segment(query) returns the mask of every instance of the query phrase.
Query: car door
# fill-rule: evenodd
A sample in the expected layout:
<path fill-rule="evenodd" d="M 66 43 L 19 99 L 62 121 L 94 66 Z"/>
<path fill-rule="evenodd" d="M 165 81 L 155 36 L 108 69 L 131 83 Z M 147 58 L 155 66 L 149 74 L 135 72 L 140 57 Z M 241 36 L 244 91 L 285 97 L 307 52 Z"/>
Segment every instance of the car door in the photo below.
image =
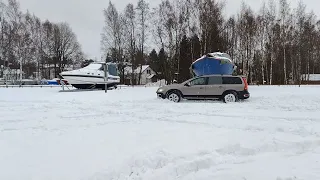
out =
<path fill-rule="evenodd" d="M 181 90 L 183 94 L 186 98 L 200 98 L 204 96 L 205 96 L 205 88 L 207 84 L 207 78 L 205 77 L 200 77 L 193 79 L 186 83 L 186 84 Z"/>
<path fill-rule="evenodd" d="M 222 77 L 220 76 L 211 76 L 209 77 L 208 78 L 208 82 L 206 86 L 205 91 L 206 96 L 211 97 L 217 97 L 221 96 L 224 92 L 225 90 L 225 86 L 222 82 Z"/>

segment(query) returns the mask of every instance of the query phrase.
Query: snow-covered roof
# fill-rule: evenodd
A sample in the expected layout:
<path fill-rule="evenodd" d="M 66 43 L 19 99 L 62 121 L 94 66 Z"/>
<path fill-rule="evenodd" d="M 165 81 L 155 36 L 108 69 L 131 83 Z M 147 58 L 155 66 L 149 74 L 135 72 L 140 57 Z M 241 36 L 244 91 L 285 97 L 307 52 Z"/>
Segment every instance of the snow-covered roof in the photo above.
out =
<path fill-rule="evenodd" d="M 124 70 L 125 74 L 131 74 L 132 72 L 132 67 L 128 66 L 127 68 L 126 66 Z M 141 74 L 142 73 L 151 65 L 143 65 L 141 70 Z M 139 74 L 140 72 L 140 66 L 139 66 L 134 70 L 134 74 Z"/>
<path fill-rule="evenodd" d="M 220 60 L 230 61 L 230 63 L 232 63 L 232 59 L 231 58 L 228 54 L 219 52 L 216 52 L 212 53 L 208 53 L 207 57 L 208 55 L 209 59 L 210 57 Z"/>
<path fill-rule="evenodd" d="M 309 80 L 312 81 L 320 81 L 320 74 L 310 74 L 310 76 Z M 302 74 L 302 79 L 304 80 L 308 80 L 308 74 Z"/>
<path fill-rule="evenodd" d="M 215 52 L 213 53 L 208 53 L 208 56 L 217 57 L 221 57 L 229 59 L 231 59 L 230 55 L 226 54 L 228 53 Z"/>
<path fill-rule="evenodd" d="M 206 54 L 208 55 L 204 55 L 200 58 L 198 59 L 193 63 L 195 63 L 207 57 L 209 58 L 213 58 L 219 60 L 227 62 L 232 63 L 232 59 L 231 58 L 228 54 L 219 52 L 215 52 L 211 53 Z"/>

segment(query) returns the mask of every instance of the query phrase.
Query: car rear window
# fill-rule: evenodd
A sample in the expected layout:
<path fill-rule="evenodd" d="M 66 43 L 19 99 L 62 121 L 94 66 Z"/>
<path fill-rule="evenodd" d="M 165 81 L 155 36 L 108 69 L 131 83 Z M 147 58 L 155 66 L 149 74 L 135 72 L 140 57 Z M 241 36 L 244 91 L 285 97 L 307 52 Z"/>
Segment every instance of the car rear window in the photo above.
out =
<path fill-rule="evenodd" d="M 242 80 L 238 77 L 222 77 L 223 83 L 224 84 L 242 84 Z"/>

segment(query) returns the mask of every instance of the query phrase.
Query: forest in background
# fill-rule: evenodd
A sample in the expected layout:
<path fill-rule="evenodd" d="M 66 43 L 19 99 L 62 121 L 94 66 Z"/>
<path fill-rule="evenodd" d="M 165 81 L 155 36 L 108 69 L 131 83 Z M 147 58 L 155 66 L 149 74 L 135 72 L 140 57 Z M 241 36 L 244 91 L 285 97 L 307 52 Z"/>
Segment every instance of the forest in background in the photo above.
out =
<path fill-rule="evenodd" d="M 21 69 L 26 73 L 25 77 L 35 76 L 34 72 L 39 72 L 40 78 L 50 78 L 50 70 L 54 72 L 56 76 L 64 69 L 75 65 L 79 65 L 84 59 L 84 55 L 76 35 L 72 30 L 68 23 L 64 22 L 58 23 L 54 23 L 47 20 L 43 22 L 36 16 L 27 11 L 26 13 L 22 13 L 18 0 L 5 0 L 5 2 L 0 0 L 0 65 L 3 65 L 0 71 L 0 78 L 2 77 L 4 68 L 10 67 L 12 69 Z"/>
<path fill-rule="evenodd" d="M 150 64 L 153 69 L 158 72 L 160 76 L 170 82 L 176 79 L 180 82 L 192 77 L 189 68 L 193 61 L 208 53 L 217 51 L 229 53 L 238 67 L 236 74 L 248 76 L 249 83 L 270 84 L 301 84 L 301 74 L 313 74 L 320 73 L 320 22 L 313 12 L 307 12 L 305 5 L 301 0 L 296 8 L 292 8 L 288 0 L 269 0 L 262 4 L 258 12 L 253 11 L 248 4 L 242 3 L 240 12 L 228 17 L 224 15 L 228 5 L 219 0 L 164 0 L 152 9 L 145 0 L 139 0 L 137 4 L 128 4 L 124 10 L 119 11 L 110 0 L 108 7 L 103 12 L 105 19 L 101 41 L 102 51 L 107 61 L 114 61 L 118 63 L 121 76 L 124 81 L 124 68 L 127 63 L 133 64 L 132 70 L 144 64 Z M 67 22 L 54 23 L 47 20 L 43 22 L 37 17 L 29 12 L 21 12 L 18 0 L 0 0 L 0 65 L 13 68 L 22 68 L 28 78 L 35 72 L 41 72 L 41 77 L 48 78 L 48 70 L 53 69 L 56 75 L 66 68 L 81 64 L 85 59 L 80 45 L 75 34 Z M 0 78 L 3 74 L 3 69 L 0 70 Z M 140 78 L 133 75 L 132 79 Z"/>
<path fill-rule="evenodd" d="M 215 0 L 163 0 L 156 8 L 151 8 L 145 0 L 139 0 L 137 4 L 129 3 L 123 11 L 119 11 L 110 0 L 109 5 L 104 11 L 105 23 L 101 39 L 102 51 L 107 61 L 116 61 L 119 65 L 119 69 L 123 81 L 124 78 L 124 68 L 128 62 L 132 65 L 132 70 L 144 64 L 148 64 L 164 78 L 171 83 L 175 79 L 181 82 L 191 77 L 189 68 L 192 62 L 204 55 L 213 52 L 227 52 L 232 58 L 238 67 L 236 74 L 247 76 L 250 83 L 267 84 L 301 84 L 301 74 L 311 74 L 320 73 L 320 24 L 314 12 L 306 12 L 306 5 L 300 0 L 296 8 L 292 8 L 287 0 L 269 0 L 262 4 L 259 11 L 254 12 L 250 6 L 243 2 L 239 12 L 229 17 L 224 16 L 224 12 L 228 10 L 226 5 L 223 1 Z M 131 79 L 141 78 L 132 75 Z"/>

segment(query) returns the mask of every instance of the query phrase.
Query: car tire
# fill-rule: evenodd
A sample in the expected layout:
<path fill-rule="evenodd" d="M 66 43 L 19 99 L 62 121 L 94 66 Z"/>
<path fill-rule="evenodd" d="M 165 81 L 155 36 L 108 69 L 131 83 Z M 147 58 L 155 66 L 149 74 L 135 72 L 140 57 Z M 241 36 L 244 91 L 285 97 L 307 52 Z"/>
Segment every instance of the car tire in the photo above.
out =
<path fill-rule="evenodd" d="M 223 96 L 223 100 L 225 103 L 229 103 L 236 102 L 238 101 L 238 97 L 236 93 L 234 92 L 229 92 L 225 93 L 225 95 Z"/>
<path fill-rule="evenodd" d="M 171 91 L 173 92 L 169 92 L 167 95 L 167 99 L 173 102 L 177 103 L 181 101 L 181 93 L 180 93 L 177 91 Z"/>

